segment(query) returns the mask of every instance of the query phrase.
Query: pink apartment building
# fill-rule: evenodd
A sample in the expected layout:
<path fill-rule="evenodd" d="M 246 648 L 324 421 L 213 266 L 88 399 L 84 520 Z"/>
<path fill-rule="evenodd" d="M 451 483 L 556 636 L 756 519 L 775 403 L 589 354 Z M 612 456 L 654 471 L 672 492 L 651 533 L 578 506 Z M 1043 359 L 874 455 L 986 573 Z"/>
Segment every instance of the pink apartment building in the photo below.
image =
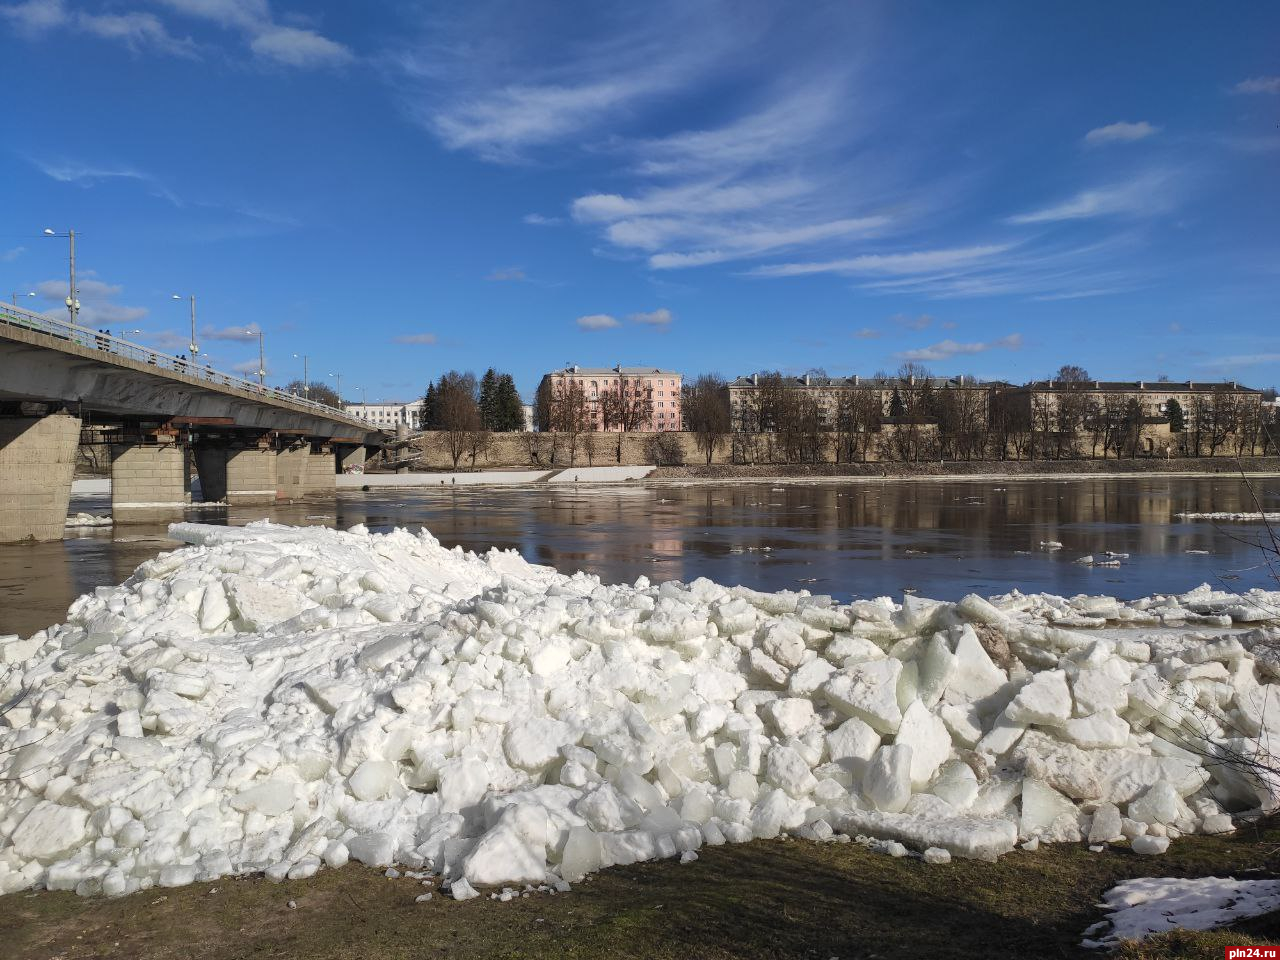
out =
<path fill-rule="evenodd" d="M 681 373 L 649 367 L 617 366 L 610 368 L 580 367 L 575 365 L 547 373 L 542 380 L 538 390 L 554 395 L 575 381 L 581 385 L 588 407 L 588 414 L 597 432 L 606 430 L 600 399 L 607 391 L 623 390 L 625 397 L 650 395 L 652 405 L 652 420 L 638 429 L 645 431 L 677 431 L 681 429 Z M 608 429 L 617 430 L 616 425 Z"/>

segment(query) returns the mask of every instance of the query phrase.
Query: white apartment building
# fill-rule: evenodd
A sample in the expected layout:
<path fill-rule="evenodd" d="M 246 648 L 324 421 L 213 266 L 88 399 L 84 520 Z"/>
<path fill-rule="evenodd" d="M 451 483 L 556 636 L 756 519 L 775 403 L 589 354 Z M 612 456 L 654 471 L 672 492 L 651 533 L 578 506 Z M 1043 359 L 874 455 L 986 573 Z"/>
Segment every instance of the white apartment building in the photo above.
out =
<path fill-rule="evenodd" d="M 380 428 L 391 430 L 395 429 L 401 424 L 406 424 L 412 431 L 420 428 L 419 416 L 423 401 L 421 399 L 409 402 L 345 403 L 344 410 L 354 416 L 363 418 Z"/>

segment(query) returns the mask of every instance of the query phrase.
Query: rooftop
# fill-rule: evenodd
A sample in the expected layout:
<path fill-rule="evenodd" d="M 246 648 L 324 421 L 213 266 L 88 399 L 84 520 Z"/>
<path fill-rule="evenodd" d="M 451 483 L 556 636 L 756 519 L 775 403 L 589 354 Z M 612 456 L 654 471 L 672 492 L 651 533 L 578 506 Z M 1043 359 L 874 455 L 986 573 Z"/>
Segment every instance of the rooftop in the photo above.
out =
<path fill-rule="evenodd" d="M 1223 389 L 1252 394 L 1261 392 L 1257 389 L 1243 386 L 1234 381 L 1102 381 L 1098 380 L 1076 381 L 1041 380 L 1028 383 L 1025 388 L 1042 391 L 1056 391 L 1087 390 L 1109 392 L 1131 392 L 1143 390 L 1154 391 L 1198 392 L 1215 392 Z"/>
<path fill-rule="evenodd" d="M 820 388 L 845 388 L 855 386 L 869 388 L 891 389 L 902 386 L 912 386 L 919 387 L 926 384 L 935 389 L 941 389 L 957 387 L 987 387 L 1001 385 L 999 382 L 985 381 L 966 376 L 920 378 L 913 381 L 896 377 L 869 377 L 853 376 L 845 377 L 793 376 L 782 378 L 783 384 L 789 386 L 806 386 Z M 728 387 L 747 387 L 755 385 L 752 375 L 738 377 L 728 383 Z"/>
<path fill-rule="evenodd" d="M 566 375 L 590 376 L 594 375 L 601 376 L 620 374 L 625 375 L 656 375 L 681 376 L 680 372 L 645 366 L 617 366 L 609 368 L 597 367 L 587 367 L 575 365 L 551 371 L 547 376 Z"/>

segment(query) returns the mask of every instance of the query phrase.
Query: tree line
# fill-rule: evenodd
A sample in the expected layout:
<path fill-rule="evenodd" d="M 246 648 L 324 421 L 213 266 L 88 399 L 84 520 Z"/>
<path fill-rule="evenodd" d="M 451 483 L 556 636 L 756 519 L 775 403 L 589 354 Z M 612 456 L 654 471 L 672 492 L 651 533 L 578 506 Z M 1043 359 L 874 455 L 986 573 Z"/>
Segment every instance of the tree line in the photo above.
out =
<path fill-rule="evenodd" d="M 488 368 L 478 382 L 473 372 L 448 371 L 427 385 L 420 414 L 420 427 L 430 432 L 449 455 L 455 470 L 465 456 L 473 468 L 478 458 L 491 449 L 493 433 L 523 431 L 525 422 L 523 404 L 511 376 Z"/>

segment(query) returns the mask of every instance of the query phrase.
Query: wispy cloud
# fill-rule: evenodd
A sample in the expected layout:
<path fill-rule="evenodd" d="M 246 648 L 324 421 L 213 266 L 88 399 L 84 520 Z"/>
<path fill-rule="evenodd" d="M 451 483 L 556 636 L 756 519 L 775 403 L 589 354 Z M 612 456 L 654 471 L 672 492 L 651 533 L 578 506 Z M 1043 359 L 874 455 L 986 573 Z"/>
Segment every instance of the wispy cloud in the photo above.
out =
<path fill-rule="evenodd" d="M 1095 146 L 1112 143 L 1125 143 L 1134 142 L 1147 138 L 1156 134 L 1160 129 L 1147 121 L 1129 122 L 1122 121 L 1092 129 L 1084 135 L 1084 142 L 1091 146 Z"/>
<path fill-rule="evenodd" d="M 529 225 L 542 226 L 554 226 L 564 223 L 564 218 L 546 216 L 536 213 L 529 213 L 522 218 L 522 222 Z"/>
<path fill-rule="evenodd" d="M 438 336 L 433 333 L 425 332 L 420 333 L 395 336 L 392 341 L 393 343 L 407 345 L 435 345 L 438 341 Z"/>
<path fill-rule="evenodd" d="M 307 27 L 280 24 L 276 21 L 267 0 L 157 0 L 164 5 L 179 14 L 213 23 L 226 29 L 238 31 L 244 35 L 252 52 L 261 60 L 280 65 L 306 69 L 344 66 L 356 58 L 349 48 Z"/>
<path fill-rule="evenodd" d="M 1121 215 L 1149 215 L 1163 212 L 1170 207 L 1172 200 L 1172 178 L 1162 173 L 1148 173 L 1123 183 L 1083 190 L 1068 199 L 1046 207 L 1009 217 L 1005 222 L 1016 225 L 1029 225 Z"/>
<path fill-rule="evenodd" d="M 927 314 L 923 314 L 914 316 L 907 314 L 897 314 L 892 319 L 894 323 L 906 329 L 917 331 L 921 331 L 930 327 L 933 323 L 933 317 Z"/>
<path fill-rule="evenodd" d="M 621 322 L 609 314 L 595 314 L 578 317 L 575 322 L 580 329 L 588 331 L 597 331 L 619 327 Z"/>
<path fill-rule="evenodd" d="M 1280 76 L 1258 76 L 1241 81 L 1235 85 L 1234 92 L 1242 94 L 1280 94 Z"/>
<path fill-rule="evenodd" d="M 924 348 L 900 352 L 894 356 L 898 359 L 908 361 L 923 361 L 930 362 L 947 360 L 956 356 L 978 354 L 994 350 L 1017 350 L 1021 348 L 1023 340 L 1021 333 L 1014 333 L 994 341 L 962 343 L 947 339 Z"/>
<path fill-rule="evenodd" d="M 289 66 L 304 68 L 332 67 L 346 65 L 355 59 L 353 53 L 345 46 L 321 35 L 312 30 L 287 26 L 271 25 L 260 30 L 250 39 L 250 48 L 259 57 Z"/>
<path fill-rule="evenodd" d="M 94 165 L 66 159 L 58 160 L 29 156 L 28 161 L 41 172 L 55 181 L 89 187 L 105 181 L 118 180 L 134 181 L 142 185 L 154 196 L 159 197 L 178 207 L 184 206 L 184 202 L 158 178 L 149 172 L 127 165 Z"/>
<path fill-rule="evenodd" d="M 202 329 L 200 334 L 203 339 L 210 340 L 241 342 L 256 342 L 262 329 L 255 323 L 241 326 L 230 326 L 218 328 L 207 326 Z"/>
<path fill-rule="evenodd" d="M 882 333 L 876 329 L 864 327 L 856 331 L 853 335 L 860 339 L 877 339 L 881 337 Z"/>
<path fill-rule="evenodd" d="M 653 311 L 632 313 L 627 318 L 630 322 L 661 328 L 666 328 L 673 322 L 674 316 L 668 308 L 659 308 Z"/>
<path fill-rule="evenodd" d="M 0 262 L 13 262 L 25 252 L 26 248 L 23 246 L 16 246 L 0 252 Z"/>
<path fill-rule="evenodd" d="M 197 56 L 195 45 L 191 39 L 175 37 L 154 14 L 148 12 L 96 13 L 68 10 L 64 0 L 28 0 L 22 3 L 0 7 L 0 17 L 12 23 L 17 30 L 29 37 L 41 37 L 55 30 L 65 33 L 74 31 L 121 43 L 135 53 L 150 50 L 180 57 L 193 58 Z"/>
<path fill-rule="evenodd" d="M 989 244 L 966 247 L 887 254 L 866 254 L 850 258 L 826 261 L 786 263 L 758 267 L 748 271 L 748 275 L 759 277 L 789 277 L 828 273 L 846 275 L 870 275 L 921 274 L 967 266 L 979 261 L 988 260 L 1012 249 L 1013 244 Z"/>
<path fill-rule="evenodd" d="M 1280 353 L 1258 353 L 1254 354 L 1232 355 L 1210 359 L 1199 362 L 1199 366 L 1229 371 L 1235 368 L 1265 364 L 1280 363 Z"/>
<path fill-rule="evenodd" d="M 485 279 L 492 282 L 527 282 L 529 279 L 522 267 L 507 267 L 505 268 L 495 268 L 487 275 Z"/>
<path fill-rule="evenodd" d="M 249 376 L 257 376 L 259 369 L 259 362 L 256 358 L 232 364 L 230 368 L 230 372 L 237 373 Z M 269 376 L 271 374 L 270 363 L 265 364 L 265 374 Z"/>

